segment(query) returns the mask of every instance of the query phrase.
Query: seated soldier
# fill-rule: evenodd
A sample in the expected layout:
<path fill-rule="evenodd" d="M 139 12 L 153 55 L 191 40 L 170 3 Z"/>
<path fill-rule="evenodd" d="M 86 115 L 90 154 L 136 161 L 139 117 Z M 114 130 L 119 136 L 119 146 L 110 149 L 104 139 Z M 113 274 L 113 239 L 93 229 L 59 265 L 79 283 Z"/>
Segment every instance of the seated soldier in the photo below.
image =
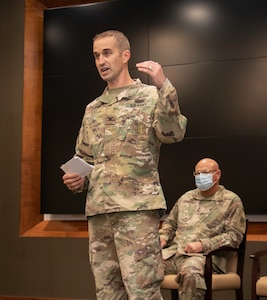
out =
<path fill-rule="evenodd" d="M 162 225 L 160 231 L 160 235 L 162 251 L 165 267 L 165 274 L 177 274 L 176 281 L 180 285 L 179 294 L 179 300 L 204 300 L 206 288 L 204 276 L 205 253 L 223 246 L 229 246 L 238 248 L 242 240 L 246 225 L 245 213 L 242 202 L 238 195 L 229 190 L 225 189 L 219 182 L 221 175 L 221 171 L 218 164 L 215 160 L 208 158 L 204 158 L 197 163 L 193 174 L 195 178 L 196 189 L 187 192 L 179 198 Z M 214 272 L 221 273 L 225 273 L 226 261 L 223 256 L 216 256 L 213 264 Z"/>

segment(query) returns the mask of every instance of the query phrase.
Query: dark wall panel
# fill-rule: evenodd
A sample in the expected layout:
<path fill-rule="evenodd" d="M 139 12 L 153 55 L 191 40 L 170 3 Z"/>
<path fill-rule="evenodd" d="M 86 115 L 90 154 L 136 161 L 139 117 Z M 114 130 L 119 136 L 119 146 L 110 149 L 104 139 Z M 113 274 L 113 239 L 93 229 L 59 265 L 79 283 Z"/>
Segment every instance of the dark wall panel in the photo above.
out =
<path fill-rule="evenodd" d="M 43 120 L 42 141 L 41 213 L 66 214 L 84 214 L 85 193 L 78 195 L 71 194 L 63 184 L 61 178 L 63 173 L 60 169 L 61 164 L 68 160 L 74 153 L 75 142 L 86 105 L 103 92 L 105 84 L 100 77 L 95 67 L 92 52 L 92 39 L 96 33 L 109 29 L 118 29 L 124 32 L 129 38 L 134 50 L 132 54 L 130 65 L 133 74 L 137 74 L 135 64 L 148 58 L 148 31 L 147 8 L 145 2 L 141 11 L 131 0 L 127 5 L 122 1 L 112 1 L 105 3 L 100 3 L 86 6 L 57 9 L 45 11 L 44 56 Z M 142 80 L 146 80 L 146 76 L 141 75 Z"/>
<path fill-rule="evenodd" d="M 163 65 L 170 65 L 231 59 L 235 59 L 266 56 L 267 52 L 267 2 L 263 0 L 257 0 L 253 1 L 249 0 L 240 1 L 236 0 L 217 1 L 193 0 L 181 1 L 169 0 L 167 6 L 165 1 L 159 1 L 154 4 L 150 20 L 149 42 L 150 56 L 156 60 L 160 60 Z"/>
<path fill-rule="evenodd" d="M 195 163 L 204 157 L 210 157 L 214 158 L 219 162 L 222 172 L 221 184 L 227 188 L 235 192 L 242 198 L 246 213 L 254 215 L 267 215 L 266 201 L 267 197 L 267 192 L 264 188 L 265 184 L 265 171 L 267 167 L 266 152 L 267 154 L 267 137 L 233 137 L 187 138 L 181 144 L 163 145 L 160 163 L 160 175 L 164 192 L 168 203 L 168 210 L 173 206 L 179 196 L 187 190 L 194 188 L 194 180 L 193 173 Z"/>
<path fill-rule="evenodd" d="M 105 84 L 100 78 L 95 67 L 92 54 L 92 38 L 96 33 L 109 29 L 118 29 L 126 33 L 132 45 L 132 57 L 130 63 L 130 69 L 133 77 L 140 77 L 145 83 L 150 80 L 139 73 L 134 66 L 137 62 L 150 59 L 161 63 L 167 76 L 177 88 L 181 109 L 188 119 L 188 126 L 185 141 L 172 145 L 163 145 L 160 163 L 160 175 L 169 210 L 180 195 L 189 189 L 194 188 L 194 180 L 192 173 L 195 164 L 200 158 L 209 156 L 217 159 L 223 172 L 222 184 L 242 196 L 247 214 L 267 214 L 264 203 L 267 195 L 264 191 L 267 147 L 267 22 L 267 2 L 263 0 L 245 1 L 234 0 L 206 1 L 187 0 L 177 1 L 156 1 L 152 6 L 144 1 L 142 8 L 133 1 L 118 0 L 86 6 L 51 10 L 45 12 L 44 80 L 42 154 L 42 192 L 41 199 L 42 213 L 69 214 L 84 213 L 85 194 L 73 195 L 63 185 L 61 179 L 63 173 L 58 167 L 74 154 L 75 141 L 86 105 L 103 91 Z"/>
<path fill-rule="evenodd" d="M 234 136 L 267 136 L 267 118 L 265 117 L 267 112 L 267 57 L 266 58 L 222 61 L 218 62 L 165 67 L 165 73 L 177 88 L 179 96 L 179 103 L 184 114 L 189 117 L 186 138 L 203 137 Z"/>
<path fill-rule="evenodd" d="M 141 10 L 132 0 L 125 4 L 125 1 L 112 1 L 105 3 L 99 3 L 86 6 L 65 8 L 45 11 L 45 47 L 44 45 L 45 57 L 44 72 L 45 76 L 63 76 L 71 74 L 89 74 L 90 76 L 99 76 L 95 67 L 92 52 L 92 38 L 98 33 L 110 29 L 117 29 L 122 31 L 128 36 L 131 43 L 134 48 L 130 65 L 131 68 L 135 66 L 135 62 L 145 60 L 148 55 L 148 33 L 147 4 L 144 2 Z"/>

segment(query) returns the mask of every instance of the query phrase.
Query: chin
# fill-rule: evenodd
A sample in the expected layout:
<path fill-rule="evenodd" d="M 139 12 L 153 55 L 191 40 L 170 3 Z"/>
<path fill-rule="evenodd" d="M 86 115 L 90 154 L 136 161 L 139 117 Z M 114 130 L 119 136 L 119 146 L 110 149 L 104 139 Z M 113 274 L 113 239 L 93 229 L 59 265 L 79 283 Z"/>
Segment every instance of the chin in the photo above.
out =
<path fill-rule="evenodd" d="M 108 75 L 101 75 L 101 78 L 105 81 L 110 81 L 110 79 Z"/>

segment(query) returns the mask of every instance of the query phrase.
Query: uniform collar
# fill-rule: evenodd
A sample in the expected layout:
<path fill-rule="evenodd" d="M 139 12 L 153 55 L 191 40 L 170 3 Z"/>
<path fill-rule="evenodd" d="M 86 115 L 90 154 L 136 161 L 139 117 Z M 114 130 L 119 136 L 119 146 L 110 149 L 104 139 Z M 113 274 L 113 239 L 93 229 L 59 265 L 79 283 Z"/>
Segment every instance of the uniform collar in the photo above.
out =
<path fill-rule="evenodd" d="M 195 190 L 194 198 L 198 200 L 209 200 L 218 201 L 222 200 L 222 196 L 223 190 L 225 190 L 224 186 L 220 185 L 219 184 L 219 188 L 214 194 L 207 197 L 204 197 L 201 193 L 199 189 L 195 189 L 194 192 Z"/>
<path fill-rule="evenodd" d="M 120 91 L 115 98 L 110 92 L 108 87 L 106 87 L 102 94 L 97 100 L 103 103 L 108 104 L 112 104 L 116 102 L 120 101 L 123 99 L 130 99 L 136 94 L 140 84 L 141 84 L 141 80 L 138 78 L 139 79 L 134 79 L 134 83 L 128 86 L 120 88 L 118 88 L 118 91 Z"/>

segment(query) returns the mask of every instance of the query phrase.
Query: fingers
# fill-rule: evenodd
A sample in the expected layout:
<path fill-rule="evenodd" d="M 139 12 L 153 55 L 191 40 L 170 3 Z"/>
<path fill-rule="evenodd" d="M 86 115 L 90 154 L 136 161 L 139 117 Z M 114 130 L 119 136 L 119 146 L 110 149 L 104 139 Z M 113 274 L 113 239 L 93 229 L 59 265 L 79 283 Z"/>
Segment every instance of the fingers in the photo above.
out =
<path fill-rule="evenodd" d="M 203 248 L 202 250 L 202 243 L 200 242 L 189 242 L 191 243 L 187 243 L 185 247 L 185 252 L 188 253 L 197 253 L 202 252 Z"/>
<path fill-rule="evenodd" d="M 157 63 L 159 62 L 155 62 L 150 60 L 151 61 L 147 61 L 141 62 L 136 64 L 136 66 L 139 71 L 144 72 L 148 74 L 149 74 L 154 71 L 162 67 Z"/>
<path fill-rule="evenodd" d="M 63 180 L 63 182 L 69 190 L 76 190 L 80 188 L 84 182 L 84 180 L 80 175 L 76 174 L 72 174 L 66 173 L 68 174 L 64 174 L 62 178 Z"/>
<path fill-rule="evenodd" d="M 157 62 L 152 61 L 150 60 L 151 61 L 147 61 L 141 62 L 136 64 L 137 69 L 142 72 L 147 74 L 151 77 L 152 81 L 153 84 L 159 89 L 161 89 L 163 85 L 166 78 L 163 71 L 162 66 Z"/>
<path fill-rule="evenodd" d="M 162 250 L 166 245 L 167 244 L 166 240 L 161 238 L 160 241 Z"/>

